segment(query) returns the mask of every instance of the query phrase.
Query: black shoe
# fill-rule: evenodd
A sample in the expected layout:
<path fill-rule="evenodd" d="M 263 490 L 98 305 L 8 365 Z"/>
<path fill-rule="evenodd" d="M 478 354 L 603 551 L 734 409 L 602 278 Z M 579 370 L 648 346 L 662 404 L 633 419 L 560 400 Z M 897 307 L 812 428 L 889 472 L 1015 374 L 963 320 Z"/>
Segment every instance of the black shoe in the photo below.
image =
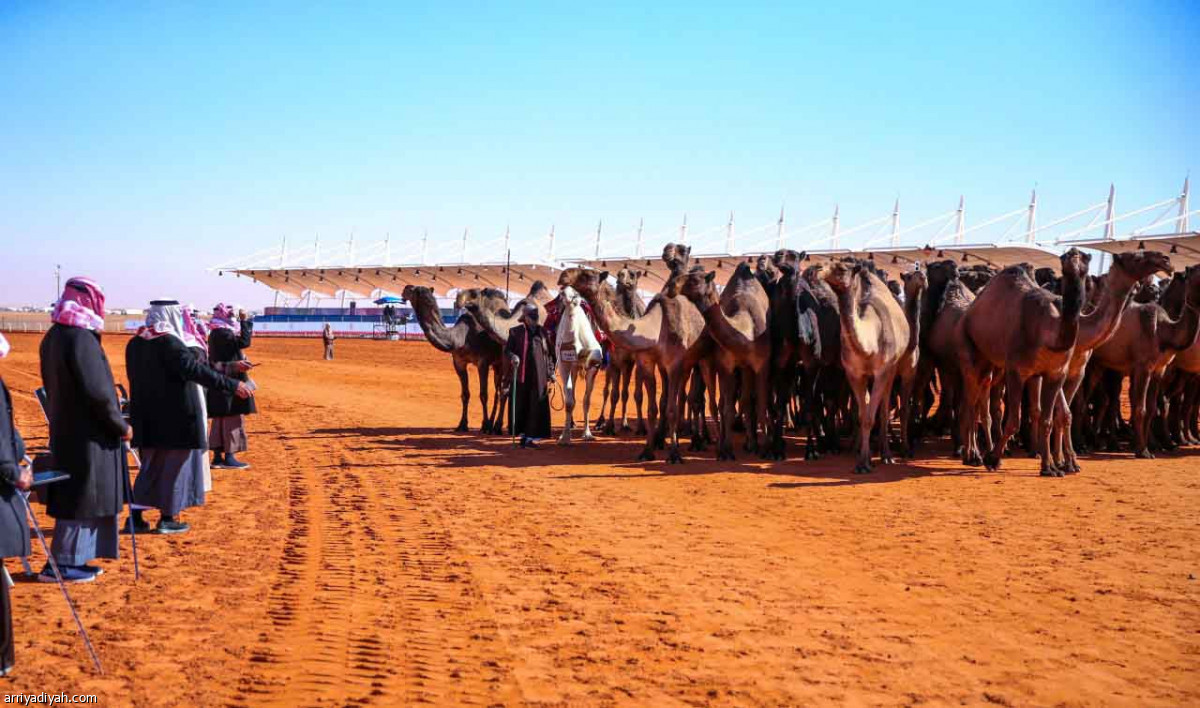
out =
<path fill-rule="evenodd" d="M 151 525 L 143 520 L 130 517 L 122 527 L 120 533 L 124 535 L 127 535 L 131 533 L 131 525 L 132 527 L 132 531 L 141 534 L 149 533 L 151 530 Z"/>
<path fill-rule="evenodd" d="M 250 464 L 238 461 L 233 453 L 226 453 L 223 467 L 227 469 L 240 469 L 244 470 L 250 468 Z"/>
<path fill-rule="evenodd" d="M 210 467 L 214 469 L 224 469 L 226 466 L 224 454 L 221 452 L 214 452 Z"/>
<path fill-rule="evenodd" d="M 154 532 L 154 533 L 164 535 L 182 533 L 190 530 L 190 525 L 184 522 L 173 520 L 160 520 Z"/>

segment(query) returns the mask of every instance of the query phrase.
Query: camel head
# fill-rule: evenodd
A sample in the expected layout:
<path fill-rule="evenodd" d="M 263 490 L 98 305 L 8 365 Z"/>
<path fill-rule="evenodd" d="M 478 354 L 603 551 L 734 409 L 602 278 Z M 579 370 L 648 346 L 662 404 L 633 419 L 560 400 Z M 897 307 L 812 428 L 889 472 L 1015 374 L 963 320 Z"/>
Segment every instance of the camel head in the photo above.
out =
<path fill-rule="evenodd" d="M 1075 248 L 1071 248 L 1060 257 L 1062 268 L 1062 276 L 1064 280 L 1070 278 L 1082 282 L 1088 272 L 1090 264 L 1091 256 L 1082 252 Z"/>
<path fill-rule="evenodd" d="M 718 299 L 715 284 L 716 272 L 693 271 L 684 275 L 678 276 L 672 279 L 668 286 L 667 296 L 675 297 L 681 294 L 689 300 L 701 307 L 717 303 Z"/>
<path fill-rule="evenodd" d="M 930 262 L 926 268 L 926 275 L 928 284 L 932 287 L 940 287 L 959 277 L 959 272 L 958 263 L 951 259 Z"/>
<path fill-rule="evenodd" d="M 560 296 L 563 302 L 566 306 L 564 310 L 564 316 L 576 308 L 581 306 L 582 298 L 578 291 L 568 285 L 560 289 Z"/>
<path fill-rule="evenodd" d="M 800 270 L 801 263 L 805 260 L 807 256 L 806 252 L 799 252 L 788 249 L 779 249 L 772 257 L 773 264 L 785 275 L 792 275 L 796 273 Z"/>
<path fill-rule="evenodd" d="M 1138 251 L 1120 253 L 1113 256 L 1110 272 L 1120 272 L 1132 281 L 1141 281 L 1161 272 L 1164 276 L 1171 276 L 1174 271 L 1170 258 L 1167 254 L 1155 251 L 1138 250 Z"/>
<path fill-rule="evenodd" d="M 849 290 L 854 279 L 861 270 L 861 266 L 845 261 L 836 261 L 830 268 L 824 277 L 825 281 L 835 292 L 840 294 Z"/>
<path fill-rule="evenodd" d="M 1185 271 L 1186 300 L 1186 304 L 1193 309 L 1200 309 L 1200 266 L 1188 266 Z"/>
<path fill-rule="evenodd" d="M 802 276 L 807 285 L 814 286 L 823 279 L 822 273 L 825 267 L 821 264 L 814 264 L 804 269 Z"/>
<path fill-rule="evenodd" d="M 778 271 L 775 267 L 770 256 L 764 254 L 757 257 L 755 272 L 760 278 L 764 279 L 768 282 L 774 282 L 778 280 L 779 275 Z"/>
<path fill-rule="evenodd" d="M 600 292 L 602 286 L 608 278 L 608 272 L 581 268 L 573 267 L 565 270 L 560 274 L 559 283 L 559 288 L 571 287 L 585 298 L 594 302 L 593 298 Z"/>
<path fill-rule="evenodd" d="M 641 277 L 644 275 L 645 271 L 634 270 L 626 266 L 618 272 L 616 277 L 618 289 L 624 291 L 636 291 Z"/>
<path fill-rule="evenodd" d="M 406 302 L 413 303 L 432 295 L 431 289 L 424 286 L 417 286 L 411 284 L 404 286 L 401 296 Z"/>
<path fill-rule="evenodd" d="M 903 273 L 901 277 L 903 282 L 903 289 L 905 301 L 910 302 L 915 298 L 919 298 L 928 286 L 928 279 L 925 273 L 919 270 Z"/>
<path fill-rule="evenodd" d="M 1138 283 L 1134 296 L 1134 301 L 1138 303 L 1144 304 L 1156 302 L 1160 299 L 1161 293 L 1161 286 L 1151 278 L 1147 278 Z"/>
<path fill-rule="evenodd" d="M 1057 292 L 1059 279 L 1054 269 L 1047 267 L 1043 267 L 1035 270 L 1034 277 L 1035 282 L 1040 286 L 1050 291 Z"/>
<path fill-rule="evenodd" d="M 691 246 L 683 244 L 668 243 L 664 248 L 662 254 L 662 259 L 672 274 L 678 274 L 684 272 L 688 267 L 690 260 Z"/>
<path fill-rule="evenodd" d="M 478 288 L 461 289 L 456 295 L 454 306 L 455 310 L 462 310 L 466 308 L 468 304 L 477 303 L 480 297 L 480 292 Z"/>

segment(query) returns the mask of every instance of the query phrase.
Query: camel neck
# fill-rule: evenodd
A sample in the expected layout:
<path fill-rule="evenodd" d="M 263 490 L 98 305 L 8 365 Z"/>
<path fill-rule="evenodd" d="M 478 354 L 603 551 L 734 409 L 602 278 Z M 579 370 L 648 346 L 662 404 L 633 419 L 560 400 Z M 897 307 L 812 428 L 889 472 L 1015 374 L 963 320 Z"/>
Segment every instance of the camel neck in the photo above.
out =
<path fill-rule="evenodd" d="M 1084 295 L 1084 281 L 1082 277 L 1074 274 L 1064 273 L 1062 284 L 1063 291 L 1061 315 L 1059 319 L 1059 325 L 1052 342 L 1047 347 L 1053 351 L 1065 351 L 1074 347 L 1078 339 L 1081 313 Z"/>
<path fill-rule="evenodd" d="M 733 326 L 718 300 L 711 295 L 700 302 L 693 301 L 700 311 L 712 337 L 722 347 L 736 353 L 741 353 L 745 351 L 753 344 L 753 340 Z"/>
<path fill-rule="evenodd" d="M 430 343 L 436 348 L 444 352 L 452 352 L 464 344 L 467 324 L 461 320 L 455 324 L 453 328 L 447 328 L 443 322 L 435 301 L 431 302 L 423 299 L 416 303 L 415 312 L 419 324 Z"/>
<path fill-rule="evenodd" d="M 1198 333 L 1200 333 L 1200 304 L 1192 303 L 1189 297 L 1185 295 L 1183 310 L 1179 317 L 1173 320 L 1169 319 L 1161 325 L 1165 331 L 1165 335 L 1163 343 L 1167 348 L 1178 351 L 1190 348 L 1196 342 Z"/>
<path fill-rule="evenodd" d="M 1127 277 L 1119 276 L 1111 271 L 1102 289 L 1100 304 L 1089 313 L 1081 315 L 1081 323 L 1076 348 L 1080 351 L 1091 351 L 1108 340 L 1119 326 L 1122 314 L 1129 304 L 1134 281 Z"/>
<path fill-rule="evenodd" d="M 842 340 L 846 344 L 860 356 L 867 356 L 866 349 L 861 340 L 857 326 L 860 320 L 858 313 L 859 304 L 853 284 L 848 289 L 835 291 L 839 307 L 839 314 L 842 326 Z"/>

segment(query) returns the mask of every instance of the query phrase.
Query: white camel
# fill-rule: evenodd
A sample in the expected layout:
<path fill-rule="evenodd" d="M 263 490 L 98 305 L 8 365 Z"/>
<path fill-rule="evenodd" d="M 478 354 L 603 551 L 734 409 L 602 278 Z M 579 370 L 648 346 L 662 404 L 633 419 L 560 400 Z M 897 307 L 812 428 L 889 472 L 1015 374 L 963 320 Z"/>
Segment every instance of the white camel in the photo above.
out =
<path fill-rule="evenodd" d="M 563 311 L 556 330 L 557 362 L 557 372 L 563 386 L 564 391 L 566 422 L 558 442 L 562 445 L 570 445 L 574 420 L 573 415 L 576 399 L 575 394 L 576 382 L 581 375 L 585 378 L 583 440 L 594 440 L 590 427 L 590 403 L 596 374 L 603 362 L 602 349 L 582 306 L 582 298 L 578 292 L 568 286 L 562 290 Z"/>

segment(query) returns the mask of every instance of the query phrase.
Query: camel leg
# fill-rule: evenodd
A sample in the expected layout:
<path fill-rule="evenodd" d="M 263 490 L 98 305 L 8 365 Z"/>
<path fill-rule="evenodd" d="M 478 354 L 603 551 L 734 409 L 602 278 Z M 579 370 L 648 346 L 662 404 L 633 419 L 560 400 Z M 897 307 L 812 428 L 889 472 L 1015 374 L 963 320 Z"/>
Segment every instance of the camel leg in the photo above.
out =
<path fill-rule="evenodd" d="M 1073 445 L 1071 434 L 1073 414 L 1064 390 L 1058 397 L 1055 407 L 1054 424 L 1057 438 L 1056 449 L 1057 454 L 1055 462 L 1058 469 L 1067 474 L 1074 474 L 1080 471 Z"/>
<path fill-rule="evenodd" d="M 1200 376 L 1192 376 L 1185 390 L 1183 410 L 1183 423 L 1185 440 L 1191 445 L 1200 444 L 1200 432 L 1197 428 L 1200 423 L 1200 416 L 1198 412 L 1200 401 Z"/>
<path fill-rule="evenodd" d="M 1051 435 L 1054 424 L 1054 411 L 1063 386 L 1063 376 L 1058 376 L 1053 378 L 1043 375 L 1038 403 L 1041 413 L 1038 424 L 1034 431 L 1036 435 L 1035 442 L 1041 461 L 1041 476 L 1064 477 L 1065 471 L 1055 465 L 1051 453 Z"/>
<path fill-rule="evenodd" d="M 596 425 L 599 433 L 615 436 L 617 434 L 616 421 L 617 406 L 620 397 L 621 379 L 626 364 L 617 362 L 617 357 L 613 356 L 610 360 L 609 366 L 605 371 L 605 385 L 602 397 L 602 411 L 601 420 L 597 420 Z M 604 408 L 606 404 L 608 408 L 607 418 L 604 415 Z"/>
<path fill-rule="evenodd" d="M 963 387 L 960 398 L 960 410 L 958 415 L 959 435 L 962 446 L 962 461 L 965 466 L 976 466 L 982 463 L 977 442 L 978 415 L 980 398 L 983 392 L 982 377 L 978 372 L 964 372 L 962 379 Z"/>
<path fill-rule="evenodd" d="M 678 431 L 686 381 L 689 373 L 677 366 L 676 369 L 667 373 L 665 385 L 666 392 L 664 398 L 666 405 L 666 411 L 664 416 L 666 424 L 666 434 L 667 460 L 668 464 L 682 464 L 683 459 L 679 450 Z"/>
<path fill-rule="evenodd" d="M 732 443 L 733 438 L 734 396 L 735 384 L 733 380 L 735 373 L 723 370 L 718 372 L 719 384 L 719 402 L 721 410 L 718 420 L 717 460 L 732 460 L 736 458 Z"/>
<path fill-rule="evenodd" d="M 575 366 L 571 363 L 561 363 L 558 367 L 558 376 L 562 383 L 564 398 L 564 412 L 565 416 L 563 430 L 558 441 L 559 445 L 570 445 L 573 426 L 573 414 L 575 403 Z"/>
<path fill-rule="evenodd" d="M 721 422 L 719 410 L 717 374 L 716 367 L 706 361 L 700 363 L 700 373 L 706 384 L 708 395 L 707 401 L 709 413 L 715 425 L 719 426 Z M 703 449 L 705 441 L 712 441 L 705 419 L 703 405 L 700 410 L 700 424 L 702 433 L 701 442 L 701 449 Z"/>
<path fill-rule="evenodd" d="M 648 396 L 647 405 L 647 424 L 645 432 L 646 438 L 646 443 L 644 448 L 637 458 L 640 461 L 650 461 L 655 459 L 655 440 L 657 436 L 658 418 L 658 407 L 657 380 L 652 371 L 645 378 Z"/>
<path fill-rule="evenodd" d="M 753 372 L 755 383 L 755 397 L 756 425 L 753 432 L 758 436 L 758 428 L 761 424 L 763 432 L 761 442 L 758 446 L 761 458 L 768 459 L 774 458 L 771 448 L 770 432 L 772 428 L 770 421 L 772 417 L 769 410 L 768 399 L 770 391 L 769 370 L 765 365 Z"/>
<path fill-rule="evenodd" d="M 1017 431 L 1020 424 L 1020 419 L 1025 382 L 1022 378 L 1020 372 L 1015 369 L 1009 369 L 1005 372 L 1006 380 L 1004 422 L 1000 437 L 993 441 L 991 448 L 985 457 L 984 463 L 986 468 L 993 471 L 998 470 L 1001 465 L 1001 460 L 1008 443 Z"/>
<path fill-rule="evenodd" d="M 584 423 L 582 439 L 586 441 L 595 440 L 590 427 L 590 412 L 591 398 L 594 386 L 595 379 L 599 370 L 597 366 L 587 366 L 585 373 L 585 388 L 583 404 L 584 404 Z"/>
<path fill-rule="evenodd" d="M 1146 459 L 1154 459 L 1153 455 L 1148 448 L 1146 412 L 1147 412 L 1147 397 L 1150 380 L 1150 372 L 1135 368 L 1132 375 L 1129 393 L 1130 403 L 1132 411 L 1132 422 L 1134 437 L 1134 453 L 1136 457 Z"/>
<path fill-rule="evenodd" d="M 600 414 L 596 420 L 596 425 L 598 430 L 605 426 L 607 421 L 612 420 L 612 415 L 606 415 L 606 405 L 608 405 L 610 393 L 610 389 L 612 389 L 614 368 L 611 363 L 610 366 L 606 371 L 601 401 L 601 407 Z M 615 402 L 614 404 L 614 413 L 615 411 Z"/>
<path fill-rule="evenodd" d="M 918 375 L 916 371 L 910 371 L 901 381 L 900 387 L 901 391 L 900 410 L 900 434 L 901 454 L 904 459 L 912 459 L 914 445 L 910 429 L 914 412 L 913 397 Z"/>
<path fill-rule="evenodd" d="M 1147 396 L 1147 439 L 1154 449 L 1169 452 L 1173 449 L 1169 440 L 1165 438 L 1163 421 L 1160 415 L 1162 411 L 1159 405 L 1163 379 L 1161 375 L 1151 373 Z"/>
<path fill-rule="evenodd" d="M 466 432 L 469 430 L 468 417 L 468 411 L 470 396 L 469 381 L 467 368 L 465 364 L 460 364 L 457 360 L 454 364 L 455 371 L 460 381 L 460 393 L 462 410 L 459 425 L 454 429 L 458 432 Z"/>
<path fill-rule="evenodd" d="M 1038 434 L 1043 417 L 1043 410 L 1041 406 L 1041 396 L 1043 385 L 1043 376 L 1033 376 L 1026 382 L 1023 414 L 1018 435 L 1027 434 L 1025 445 L 1027 452 L 1032 456 L 1040 456 L 1044 451 L 1039 448 L 1040 438 Z M 1048 417 L 1050 411 L 1044 411 Z"/>
<path fill-rule="evenodd" d="M 871 472 L 870 451 L 870 435 L 872 424 L 868 406 L 866 378 L 848 374 L 849 383 L 858 413 L 858 431 L 856 443 L 858 448 L 858 457 L 854 471 L 857 475 Z"/>
<path fill-rule="evenodd" d="M 656 382 L 654 371 L 652 367 L 643 367 L 639 362 L 635 371 L 634 401 L 637 414 L 638 424 L 634 430 L 635 434 L 645 435 L 647 425 L 643 410 L 645 395 L 654 396 L 653 392 Z"/>
<path fill-rule="evenodd" d="M 628 409 L 630 381 L 633 376 L 636 365 L 631 359 L 623 369 L 619 383 L 621 400 L 621 423 L 620 432 L 629 432 L 631 429 L 628 420 Z M 635 385 L 641 386 L 640 375 Z"/>
<path fill-rule="evenodd" d="M 890 446 L 890 427 L 892 396 L 893 385 L 896 373 L 895 366 L 875 378 L 869 403 L 868 420 L 878 419 L 881 460 L 881 464 L 894 464 Z"/>
<path fill-rule="evenodd" d="M 489 384 L 488 377 L 489 371 L 487 365 L 477 366 L 478 381 L 479 385 L 479 395 L 483 416 L 479 432 L 483 434 L 491 433 L 489 417 Z"/>

